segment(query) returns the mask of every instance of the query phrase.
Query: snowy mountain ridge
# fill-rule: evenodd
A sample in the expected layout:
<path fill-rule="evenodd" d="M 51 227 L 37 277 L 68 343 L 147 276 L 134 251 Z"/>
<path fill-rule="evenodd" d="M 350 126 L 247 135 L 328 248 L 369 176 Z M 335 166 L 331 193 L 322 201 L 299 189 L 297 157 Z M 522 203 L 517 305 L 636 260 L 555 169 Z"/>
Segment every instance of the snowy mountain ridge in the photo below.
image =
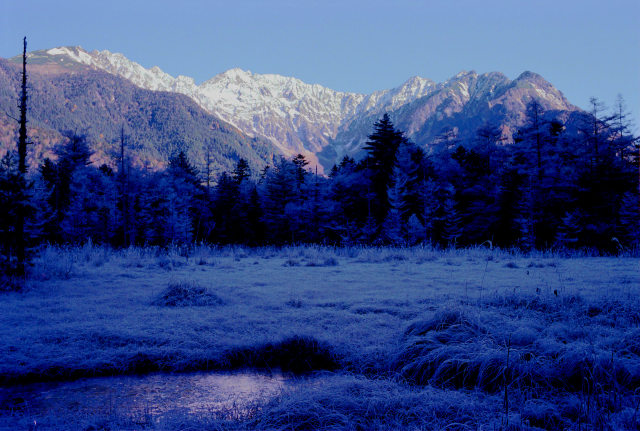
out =
<path fill-rule="evenodd" d="M 57 47 L 45 52 L 52 57 L 65 56 L 74 61 L 120 76 L 145 89 L 181 93 L 190 97 L 206 110 L 238 128 L 248 135 L 268 137 L 285 155 L 291 155 L 299 152 L 311 156 L 326 146 L 331 139 L 335 138 L 338 128 L 348 119 L 356 116 L 395 109 L 429 93 L 436 85 L 432 80 L 414 76 L 395 89 L 377 91 L 369 95 L 336 91 L 317 84 L 308 84 L 296 78 L 272 74 L 256 74 L 237 68 L 231 69 L 217 75 L 199 85 L 190 77 L 182 76 L 174 77 L 164 72 L 157 66 L 147 69 L 118 53 L 113 53 L 107 50 L 89 52 L 79 47 Z"/>
<path fill-rule="evenodd" d="M 354 154 L 361 146 L 374 121 L 385 112 L 389 112 L 411 139 L 428 140 L 445 119 L 470 111 L 479 118 L 497 108 L 504 107 L 513 122 L 521 121 L 523 108 L 527 101 L 534 97 L 543 101 L 546 109 L 575 110 L 558 90 L 538 75 L 527 71 L 513 81 L 500 73 L 462 72 L 441 84 L 415 75 L 396 88 L 377 91 L 367 95 L 336 91 L 317 84 L 308 84 L 296 78 L 272 74 L 258 74 L 236 68 L 225 71 L 198 85 L 192 78 L 182 75 L 174 77 L 155 66 L 148 69 L 118 53 L 113 53 L 107 50 L 89 52 L 79 47 L 60 47 L 36 52 L 54 62 L 72 61 L 119 76 L 144 89 L 177 93 L 187 95 L 208 112 L 233 125 L 249 136 L 267 138 L 287 157 L 301 152 L 315 164 L 321 152 L 324 168 L 330 166 L 343 155 Z M 425 125 L 431 124 L 425 133 Z"/>

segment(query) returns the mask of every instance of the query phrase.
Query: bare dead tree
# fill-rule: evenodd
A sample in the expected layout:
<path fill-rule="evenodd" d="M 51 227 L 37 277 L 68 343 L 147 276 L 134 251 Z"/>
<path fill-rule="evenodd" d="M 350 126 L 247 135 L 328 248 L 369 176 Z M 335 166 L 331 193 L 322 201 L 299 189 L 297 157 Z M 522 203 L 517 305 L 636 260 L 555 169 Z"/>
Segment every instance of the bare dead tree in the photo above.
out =
<path fill-rule="evenodd" d="M 18 153 L 19 159 L 18 169 L 22 184 L 26 187 L 26 177 L 27 169 L 26 160 L 28 140 L 27 133 L 27 103 L 28 99 L 27 88 L 27 74 L 26 70 L 27 58 L 27 41 L 25 36 L 23 42 L 22 75 L 21 90 L 19 102 L 19 108 L 20 112 L 19 125 Z M 18 263 L 17 271 L 18 275 L 24 275 L 25 271 L 26 250 L 25 229 L 25 217 L 26 217 L 24 205 L 18 205 L 17 211 L 16 230 L 16 251 Z"/>

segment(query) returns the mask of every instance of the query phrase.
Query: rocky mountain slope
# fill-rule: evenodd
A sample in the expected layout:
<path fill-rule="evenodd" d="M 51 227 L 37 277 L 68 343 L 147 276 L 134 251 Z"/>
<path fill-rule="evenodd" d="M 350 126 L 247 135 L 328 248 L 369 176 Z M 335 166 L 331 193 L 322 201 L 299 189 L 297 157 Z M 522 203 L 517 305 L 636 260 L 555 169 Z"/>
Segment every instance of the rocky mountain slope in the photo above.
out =
<path fill-rule="evenodd" d="M 461 143 L 472 142 L 475 138 L 478 129 L 490 126 L 496 127 L 501 131 L 504 142 L 509 142 L 515 129 L 526 121 L 526 106 L 534 98 L 548 114 L 554 117 L 562 114 L 580 110 L 568 102 L 561 93 L 539 75 L 531 72 L 525 72 L 512 81 L 499 72 L 480 74 L 472 71 L 461 73 L 443 83 L 433 86 L 429 92 L 423 96 L 414 98 L 395 108 L 384 107 L 379 110 L 352 117 L 343 122 L 331 144 L 322 151 L 319 157 L 327 163 L 332 160 L 339 160 L 345 155 L 356 157 L 362 156 L 362 147 L 373 123 L 379 118 L 382 111 L 387 111 L 398 128 L 404 131 L 411 140 L 429 150 L 447 133 L 451 139 Z"/>
<path fill-rule="evenodd" d="M 34 166 L 53 154 L 53 147 L 62 140 L 61 131 L 67 130 L 88 136 L 94 154 L 92 160 L 99 164 L 112 162 L 119 142 L 121 128 L 124 128 L 133 163 L 153 169 L 163 166 L 171 156 L 183 150 L 196 165 L 203 170 L 207 151 L 210 155 L 211 168 L 215 171 L 231 170 L 240 157 L 247 159 L 255 170 L 271 162 L 279 151 L 268 141 L 259 137 L 252 138 L 204 110 L 188 97 L 184 95 L 146 90 L 119 76 L 63 59 L 57 63 L 35 56 L 29 59 L 28 74 L 30 95 L 29 104 L 29 137 L 39 145 L 32 146 L 31 162 Z M 0 116 L 0 150 L 15 146 L 18 125 L 10 116 L 16 109 L 21 68 L 13 62 L 0 59 L 0 112 L 9 114 Z"/>
<path fill-rule="evenodd" d="M 523 123 L 526 104 L 535 98 L 546 111 L 576 111 L 576 107 L 570 104 L 560 92 L 538 75 L 527 71 L 513 81 L 499 73 L 463 72 L 442 83 L 419 77 L 411 78 L 396 88 L 378 91 L 368 95 L 335 91 L 316 84 L 309 84 L 295 78 L 271 74 L 256 74 L 239 69 L 228 70 L 198 85 L 192 78 L 183 76 L 173 77 L 157 67 L 147 69 L 119 54 L 106 51 L 87 51 L 78 47 L 62 47 L 30 53 L 30 64 L 55 65 L 72 73 L 82 67 L 105 72 L 123 78 L 142 89 L 183 94 L 209 113 L 236 127 L 250 137 L 267 140 L 281 153 L 287 156 L 301 153 L 327 169 L 346 155 L 358 156 L 374 122 L 385 112 L 389 112 L 394 123 L 417 143 L 428 148 L 443 131 L 449 131 L 462 141 L 472 139 L 477 128 L 490 124 L 499 127 L 507 140 L 515 128 Z"/>

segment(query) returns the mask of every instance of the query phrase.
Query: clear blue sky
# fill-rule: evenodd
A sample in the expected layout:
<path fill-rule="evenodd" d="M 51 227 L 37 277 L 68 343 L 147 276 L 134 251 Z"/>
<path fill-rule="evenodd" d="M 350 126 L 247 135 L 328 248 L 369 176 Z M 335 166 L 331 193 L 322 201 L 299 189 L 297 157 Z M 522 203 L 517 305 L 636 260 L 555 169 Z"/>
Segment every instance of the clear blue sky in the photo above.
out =
<path fill-rule="evenodd" d="M 260 73 L 275 73 L 291 76 L 339 90 L 365 93 L 398 85 L 415 74 L 441 82 L 463 70 L 500 71 L 513 79 L 526 69 L 539 73 L 562 91 L 571 102 L 587 108 L 589 97 L 595 96 L 612 106 L 618 92 L 623 95 L 636 123 L 640 123 L 640 0 L 444 0 L 440 1 L 396 0 L 241 0 L 207 1 L 184 0 L 128 1 L 0 0 L 0 57 L 9 57 L 20 53 L 22 36 L 27 35 L 30 50 L 66 45 L 80 45 L 87 49 L 106 49 L 123 54 L 146 67 L 157 65 L 169 74 L 193 76 L 199 83 L 229 68 L 238 67 Z"/>

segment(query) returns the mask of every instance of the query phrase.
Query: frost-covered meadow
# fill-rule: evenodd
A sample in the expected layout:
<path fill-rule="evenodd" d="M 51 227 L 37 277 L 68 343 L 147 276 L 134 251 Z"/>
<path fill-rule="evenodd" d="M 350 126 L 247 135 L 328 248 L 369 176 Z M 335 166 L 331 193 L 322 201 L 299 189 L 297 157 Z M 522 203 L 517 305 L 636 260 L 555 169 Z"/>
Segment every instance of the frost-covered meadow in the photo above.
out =
<path fill-rule="evenodd" d="M 123 412 L 106 416 L 75 416 L 66 411 L 55 417 L 37 417 L 37 429 L 483 429 L 638 429 L 640 422 L 640 264 L 638 257 L 597 257 L 543 253 L 525 255 L 494 249 L 435 250 L 430 248 L 329 248 L 309 246 L 274 248 L 129 249 L 118 251 L 89 245 L 75 249 L 43 248 L 24 291 L 1 294 L 0 306 L 0 379 L 3 386 L 102 375 L 253 368 L 276 369 L 297 373 L 324 371 L 319 375 L 239 414 L 164 416 L 135 422 Z M 0 425 L 8 428 L 34 424 L 28 410 L 0 399 Z"/>

